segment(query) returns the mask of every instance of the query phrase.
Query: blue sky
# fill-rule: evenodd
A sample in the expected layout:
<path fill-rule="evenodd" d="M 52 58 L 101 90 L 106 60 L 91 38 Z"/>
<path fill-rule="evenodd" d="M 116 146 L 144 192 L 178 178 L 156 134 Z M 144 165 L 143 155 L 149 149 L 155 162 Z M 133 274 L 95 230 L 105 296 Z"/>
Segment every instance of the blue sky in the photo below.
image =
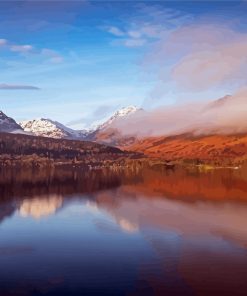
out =
<path fill-rule="evenodd" d="M 50 118 L 77 128 L 85 127 L 95 121 L 107 116 L 117 109 L 131 104 L 150 109 L 162 105 L 172 104 L 182 100 L 199 100 L 216 98 L 232 92 L 239 87 L 243 73 L 238 63 L 229 66 L 232 70 L 223 77 L 217 72 L 215 84 L 196 81 L 198 88 L 191 88 L 191 82 L 185 81 L 181 75 L 184 71 L 183 59 L 187 62 L 192 55 L 205 53 L 205 48 L 216 51 L 220 48 L 223 58 L 227 58 L 226 48 L 233 43 L 240 44 L 242 50 L 245 43 L 247 6 L 245 2 L 235 1 L 195 1 L 191 2 L 185 1 L 178 2 L 172 1 L 163 2 L 151 1 L 141 2 L 133 1 L 127 2 L 113 1 L 109 2 L 99 1 L 0 1 L 0 109 L 18 121 L 40 117 Z M 200 35 L 205 36 L 206 47 L 198 46 L 204 42 Z M 239 62 L 246 63 L 244 53 L 243 53 Z M 218 65 L 223 69 L 227 61 Z M 195 28 L 201 30 L 202 34 L 198 33 Z M 172 45 L 178 44 L 174 51 Z M 196 37 L 191 41 L 192 34 Z M 224 36 L 229 34 L 229 40 Z M 219 32 L 219 39 L 215 32 Z"/>

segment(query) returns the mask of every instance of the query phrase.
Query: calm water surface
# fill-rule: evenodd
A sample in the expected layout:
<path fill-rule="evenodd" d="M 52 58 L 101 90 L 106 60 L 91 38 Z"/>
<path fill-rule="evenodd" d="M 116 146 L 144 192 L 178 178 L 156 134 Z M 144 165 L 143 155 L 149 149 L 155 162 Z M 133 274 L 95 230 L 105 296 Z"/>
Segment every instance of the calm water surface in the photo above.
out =
<path fill-rule="evenodd" d="M 91 172 L 69 171 L 42 172 L 38 171 L 0 171 L 0 295 L 158 295 L 247 295 L 247 173 L 243 171 L 223 170 L 204 172 L 179 170 L 171 171 L 163 171 L 133 168 L 126 171 L 95 171 Z"/>

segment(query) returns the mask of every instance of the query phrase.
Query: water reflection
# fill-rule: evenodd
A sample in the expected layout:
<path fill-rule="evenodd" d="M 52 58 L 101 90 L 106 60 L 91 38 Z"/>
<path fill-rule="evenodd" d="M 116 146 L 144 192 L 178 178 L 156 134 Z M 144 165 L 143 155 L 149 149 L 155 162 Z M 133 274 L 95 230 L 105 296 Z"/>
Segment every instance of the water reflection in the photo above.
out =
<path fill-rule="evenodd" d="M 223 170 L 204 172 L 182 170 L 168 171 L 135 167 L 128 170 L 71 171 L 67 170 L 20 172 L 8 171 L 1 174 L 0 223 L 0 295 L 246 295 L 247 287 L 246 279 L 247 263 L 247 179 L 244 171 Z"/>
<path fill-rule="evenodd" d="M 19 208 L 19 212 L 22 217 L 26 217 L 31 216 L 35 219 L 38 219 L 44 216 L 47 216 L 55 213 L 57 209 L 61 207 L 63 200 L 62 196 L 60 195 L 53 195 L 55 194 L 48 196 L 43 196 L 26 199 L 24 199 L 21 203 Z"/>

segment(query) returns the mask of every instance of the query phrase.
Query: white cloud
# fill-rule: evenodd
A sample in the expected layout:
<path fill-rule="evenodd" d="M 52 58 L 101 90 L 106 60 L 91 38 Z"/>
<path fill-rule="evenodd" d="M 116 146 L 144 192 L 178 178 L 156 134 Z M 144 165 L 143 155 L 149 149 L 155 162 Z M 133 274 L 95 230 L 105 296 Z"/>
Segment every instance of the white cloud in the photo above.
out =
<path fill-rule="evenodd" d="M 41 50 L 41 54 L 49 59 L 50 62 L 55 63 L 59 63 L 63 62 L 63 57 L 60 55 L 55 51 L 50 49 L 45 48 Z"/>
<path fill-rule="evenodd" d="M 29 44 L 22 45 L 18 44 L 11 43 L 11 42 L 5 39 L 0 39 L 0 46 L 6 46 L 7 50 L 19 54 L 23 54 L 27 55 L 31 53 L 34 55 L 40 55 L 40 56 L 45 58 L 52 63 L 59 63 L 63 62 L 63 58 L 60 54 L 53 50 L 48 48 L 38 49 L 33 46 Z"/>
<path fill-rule="evenodd" d="M 142 36 L 142 32 L 141 31 L 131 30 L 133 31 L 128 31 L 128 35 L 132 38 L 140 38 Z"/>
<path fill-rule="evenodd" d="M 127 47 L 139 47 L 143 46 L 146 42 L 146 40 L 144 39 L 127 39 L 123 41 L 123 44 Z"/>
<path fill-rule="evenodd" d="M 7 44 L 7 40 L 5 39 L 0 39 L 0 46 L 3 46 Z"/>
<path fill-rule="evenodd" d="M 33 46 L 29 45 L 12 45 L 11 47 L 10 45 L 10 50 L 14 52 L 23 53 L 27 53 L 33 50 Z"/>
<path fill-rule="evenodd" d="M 115 36 L 124 38 L 123 42 L 119 43 L 127 47 L 133 47 L 146 45 L 148 43 L 153 42 L 158 40 L 168 33 L 175 29 L 181 25 L 191 20 L 191 16 L 189 14 L 185 14 L 177 10 L 171 9 L 167 9 L 162 6 L 157 5 L 153 5 L 138 4 L 136 7 L 136 13 L 135 17 L 131 17 L 126 20 L 122 28 L 115 26 L 110 26 L 105 28 L 107 32 L 108 32 Z M 138 39 L 138 41 L 134 41 L 131 39 Z M 118 42 L 114 42 L 112 43 L 118 44 Z"/>
<path fill-rule="evenodd" d="M 155 69 L 156 77 L 159 82 L 157 85 L 159 92 L 165 91 L 165 84 L 169 83 L 174 83 L 176 90 L 197 92 L 202 91 L 214 90 L 217 88 L 229 88 L 234 90 L 241 86 L 245 85 L 247 81 L 247 33 L 236 31 L 229 26 L 216 23 L 206 24 L 202 22 L 197 22 L 196 24 L 183 26 L 170 33 L 169 36 L 163 37 L 157 41 L 151 51 L 144 58 L 144 65 L 148 68 L 144 68 L 149 74 L 151 68 Z M 161 86 L 162 82 L 164 85 L 163 91 Z"/>
<path fill-rule="evenodd" d="M 119 37 L 120 36 L 124 36 L 125 34 L 123 31 L 118 28 L 114 26 L 109 26 L 111 27 L 107 27 L 106 30 L 110 33 L 114 35 Z"/>

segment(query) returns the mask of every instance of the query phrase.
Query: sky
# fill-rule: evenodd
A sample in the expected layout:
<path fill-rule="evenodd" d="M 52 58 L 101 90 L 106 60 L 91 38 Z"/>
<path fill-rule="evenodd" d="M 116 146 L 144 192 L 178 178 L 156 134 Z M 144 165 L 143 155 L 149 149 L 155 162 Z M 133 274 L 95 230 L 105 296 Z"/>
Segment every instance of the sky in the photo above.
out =
<path fill-rule="evenodd" d="M 0 109 L 17 121 L 43 117 L 58 121 L 73 128 L 83 128 L 108 116 L 121 107 L 133 105 L 149 110 L 192 100 L 196 101 L 213 100 L 238 91 L 247 83 L 247 2 L 243 1 L 135 1 L 34 1 L 0 1 Z"/>

